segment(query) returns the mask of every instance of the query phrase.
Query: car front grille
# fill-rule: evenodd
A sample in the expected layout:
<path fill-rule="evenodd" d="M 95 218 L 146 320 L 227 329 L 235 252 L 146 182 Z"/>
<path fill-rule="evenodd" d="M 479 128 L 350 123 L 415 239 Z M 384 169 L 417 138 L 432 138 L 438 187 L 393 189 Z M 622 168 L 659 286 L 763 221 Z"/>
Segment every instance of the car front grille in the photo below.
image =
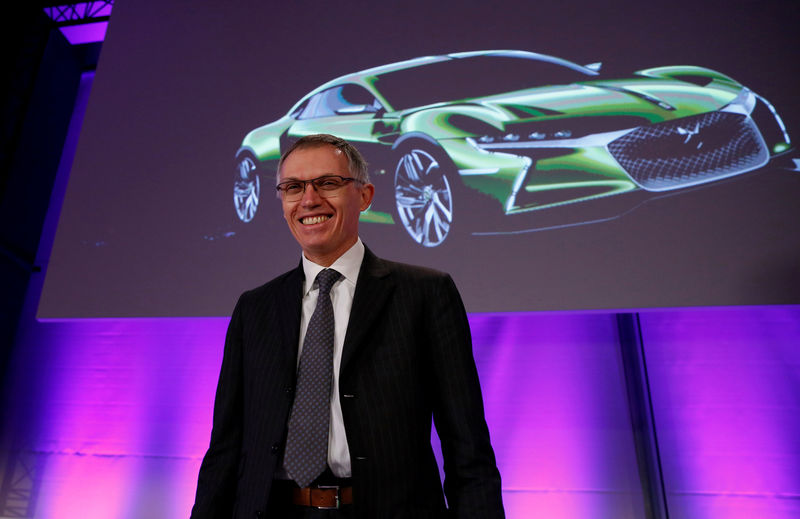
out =
<path fill-rule="evenodd" d="M 724 112 L 712 112 L 641 127 L 616 139 L 608 144 L 608 150 L 632 178 L 645 189 L 656 191 L 666 190 L 709 181 L 749 171 L 766 163 L 769 157 L 766 147 L 755 125 L 749 117 L 740 114 Z"/>

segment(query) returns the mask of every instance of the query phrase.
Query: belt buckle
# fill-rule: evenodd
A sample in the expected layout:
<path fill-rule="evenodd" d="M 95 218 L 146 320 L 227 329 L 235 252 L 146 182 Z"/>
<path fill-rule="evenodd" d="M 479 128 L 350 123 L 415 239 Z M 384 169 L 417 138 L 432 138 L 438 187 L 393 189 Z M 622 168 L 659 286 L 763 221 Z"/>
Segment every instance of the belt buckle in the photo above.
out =
<path fill-rule="evenodd" d="M 313 507 L 320 510 L 332 510 L 340 508 L 340 487 L 337 485 L 317 485 L 319 489 L 336 489 L 335 500 L 335 506 L 319 506 Z"/>

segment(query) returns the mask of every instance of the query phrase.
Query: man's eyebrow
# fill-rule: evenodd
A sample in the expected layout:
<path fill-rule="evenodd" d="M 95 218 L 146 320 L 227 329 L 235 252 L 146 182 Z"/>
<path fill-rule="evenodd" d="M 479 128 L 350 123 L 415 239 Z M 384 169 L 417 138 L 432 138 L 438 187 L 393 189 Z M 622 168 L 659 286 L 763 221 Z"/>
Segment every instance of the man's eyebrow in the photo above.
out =
<path fill-rule="evenodd" d="M 310 181 L 315 180 L 321 178 L 332 176 L 344 176 L 342 173 L 331 172 L 327 173 L 324 173 L 316 177 L 305 180 Z M 280 184 L 286 181 L 303 181 L 296 177 L 286 177 L 281 180 Z"/>

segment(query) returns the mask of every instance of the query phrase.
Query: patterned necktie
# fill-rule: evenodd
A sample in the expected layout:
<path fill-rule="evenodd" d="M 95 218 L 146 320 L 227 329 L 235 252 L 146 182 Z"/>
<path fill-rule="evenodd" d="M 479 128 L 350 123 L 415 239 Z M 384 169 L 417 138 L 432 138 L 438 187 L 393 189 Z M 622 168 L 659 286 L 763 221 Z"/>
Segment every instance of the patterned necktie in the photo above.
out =
<path fill-rule="evenodd" d="M 325 470 L 327 463 L 328 439 L 330 419 L 330 401 L 333 365 L 334 325 L 333 309 L 330 297 L 330 289 L 341 274 L 333 269 L 324 269 L 316 277 L 319 288 L 317 303 L 309 323 L 304 341 L 297 377 L 297 390 L 289 420 L 284 466 L 290 476 L 301 488 L 306 487 Z"/>

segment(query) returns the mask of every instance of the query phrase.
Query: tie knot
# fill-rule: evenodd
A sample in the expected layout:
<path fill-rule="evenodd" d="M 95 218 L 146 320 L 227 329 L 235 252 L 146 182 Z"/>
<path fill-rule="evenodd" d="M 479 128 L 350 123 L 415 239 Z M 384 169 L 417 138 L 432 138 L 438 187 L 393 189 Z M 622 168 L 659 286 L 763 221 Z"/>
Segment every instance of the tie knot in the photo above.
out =
<path fill-rule="evenodd" d="M 319 287 L 320 295 L 327 295 L 330 291 L 333 284 L 338 280 L 341 275 L 338 271 L 331 269 L 323 269 L 317 276 L 317 282 Z"/>

